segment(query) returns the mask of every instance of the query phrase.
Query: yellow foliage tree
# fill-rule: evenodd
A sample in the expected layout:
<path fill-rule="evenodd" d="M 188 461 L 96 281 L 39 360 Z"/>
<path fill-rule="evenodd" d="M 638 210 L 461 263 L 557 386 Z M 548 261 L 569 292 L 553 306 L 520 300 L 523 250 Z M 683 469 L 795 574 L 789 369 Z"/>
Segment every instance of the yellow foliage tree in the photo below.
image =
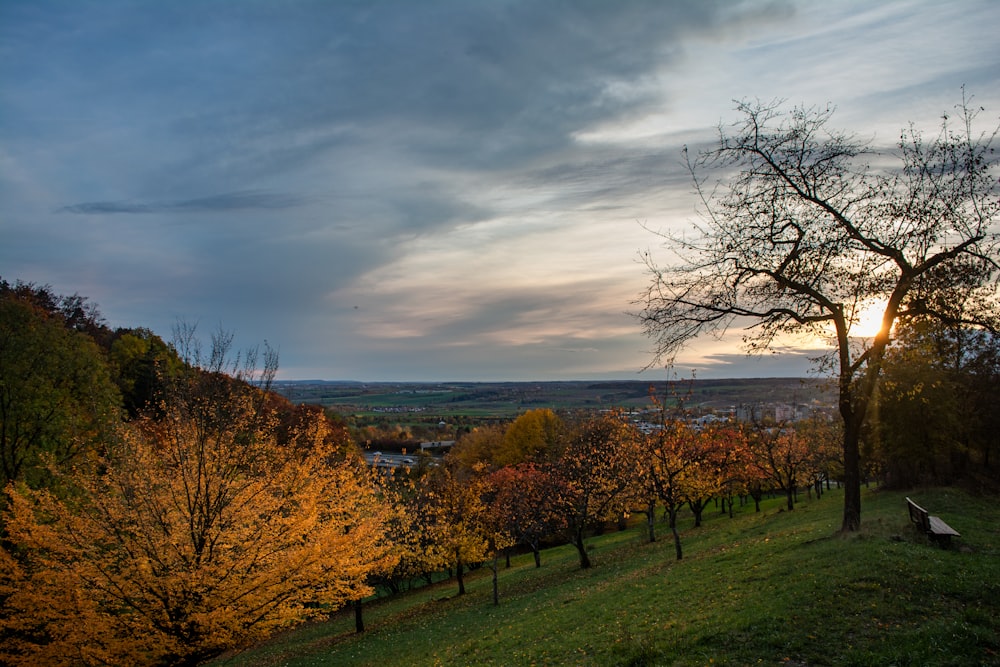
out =
<path fill-rule="evenodd" d="M 493 463 L 498 467 L 528 462 L 538 462 L 547 458 L 557 447 L 564 436 L 565 427 L 562 420 L 550 409 L 536 409 L 527 411 L 512 422 L 507 428 L 499 447 L 493 455 Z"/>
<path fill-rule="evenodd" d="M 423 528 L 427 542 L 425 549 L 428 555 L 428 566 L 436 560 L 450 568 L 453 564 L 456 570 L 459 596 L 465 594 L 464 568 L 471 564 L 481 564 L 489 554 L 489 541 L 483 527 L 484 504 L 480 492 L 480 484 L 474 479 L 460 479 L 446 465 L 435 469 L 432 474 L 421 480 L 420 498 L 421 508 L 426 518 Z"/>
<path fill-rule="evenodd" d="M 6 522 L 10 550 L 0 550 L 0 595 L 2 599 L 0 661 L 15 664 L 191 664 L 260 638 L 279 628 L 316 616 L 371 592 L 365 581 L 371 571 L 385 567 L 389 552 L 383 538 L 383 511 L 361 469 L 336 457 L 328 441 L 325 421 L 317 418 L 300 425 L 288 443 L 275 439 L 275 420 L 259 413 L 260 400 L 250 391 L 230 396 L 225 425 L 209 428 L 177 409 L 158 421 L 140 419 L 124 428 L 118 442 L 102 457 L 62 478 L 69 493 L 62 499 L 45 490 L 8 489 L 10 505 Z"/>
<path fill-rule="evenodd" d="M 502 425 L 487 425 L 478 427 L 458 440 L 447 455 L 450 464 L 464 471 L 470 475 L 479 464 L 491 462 L 504 441 L 506 426 Z"/>

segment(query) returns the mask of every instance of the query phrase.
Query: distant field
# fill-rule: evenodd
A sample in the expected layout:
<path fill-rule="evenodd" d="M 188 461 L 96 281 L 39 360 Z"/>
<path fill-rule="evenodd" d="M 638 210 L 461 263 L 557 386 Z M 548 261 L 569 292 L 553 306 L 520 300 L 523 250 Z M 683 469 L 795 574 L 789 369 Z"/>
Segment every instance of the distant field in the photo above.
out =
<path fill-rule="evenodd" d="M 729 410 L 742 403 L 813 403 L 833 405 L 833 396 L 826 381 L 791 378 L 705 380 L 667 382 L 645 381 L 481 383 L 357 383 L 303 381 L 276 383 L 275 389 L 294 402 L 316 403 L 350 413 L 413 413 L 447 417 L 451 416 L 510 417 L 530 409 L 545 408 L 561 410 L 615 408 L 640 409 L 652 405 L 651 391 L 660 396 L 683 395 L 688 405 L 706 410 Z"/>
<path fill-rule="evenodd" d="M 458 597 L 452 581 L 367 605 L 365 635 L 353 634 L 353 617 L 345 611 L 327 622 L 301 628 L 242 654 L 212 663 L 218 666 L 378 666 L 487 665 L 678 666 L 733 665 L 837 666 L 1000 665 L 1000 510 L 996 498 L 974 497 L 952 488 L 909 492 L 963 534 L 952 551 L 932 546 L 909 525 L 903 493 L 868 490 L 864 495 L 862 531 L 846 536 L 838 534 L 843 496 L 836 490 L 819 499 L 804 499 L 793 512 L 782 511 L 780 500 L 767 501 L 761 514 L 746 506 L 732 518 L 707 512 L 704 527 L 693 529 L 689 516 L 683 519 L 684 560 L 677 562 L 664 525 L 658 543 L 646 543 L 638 526 L 588 540 L 595 566 L 583 572 L 571 546 L 543 551 L 541 569 L 534 569 L 530 555 L 515 558 L 511 569 L 500 571 L 500 606 L 492 606 L 489 570 L 478 570 L 467 581 L 468 595 Z"/>

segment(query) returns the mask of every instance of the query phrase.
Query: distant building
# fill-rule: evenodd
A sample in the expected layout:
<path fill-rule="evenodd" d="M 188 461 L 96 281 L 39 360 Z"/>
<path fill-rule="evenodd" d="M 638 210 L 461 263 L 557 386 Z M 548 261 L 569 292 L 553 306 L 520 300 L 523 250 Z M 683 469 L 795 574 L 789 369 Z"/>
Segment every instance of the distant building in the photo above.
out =
<path fill-rule="evenodd" d="M 774 418 L 775 422 L 784 422 L 793 421 L 797 418 L 795 406 L 782 403 L 773 405 L 774 413 Z"/>
<path fill-rule="evenodd" d="M 422 451 L 427 450 L 438 450 L 451 448 L 455 444 L 455 440 L 448 440 L 444 441 L 436 441 L 420 442 L 420 448 Z"/>
<path fill-rule="evenodd" d="M 739 404 L 736 409 L 736 419 L 741 422 L 752 422 L 757 423 L 766 421 L 779 423 L 795 421 L 801 418 L 806 406 L 797 406 L 793 404 L 781 403 L 758 403 Z"/>

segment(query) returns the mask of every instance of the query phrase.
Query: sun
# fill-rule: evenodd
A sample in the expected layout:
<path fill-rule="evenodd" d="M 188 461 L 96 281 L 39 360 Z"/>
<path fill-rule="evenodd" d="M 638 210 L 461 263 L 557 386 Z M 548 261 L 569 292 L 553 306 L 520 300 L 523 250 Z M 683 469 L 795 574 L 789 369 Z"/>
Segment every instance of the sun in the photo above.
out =
<path fill-rule="evenodd" d="M 878 300 L 860 304 L 855 312 L 856 314 L 855 321 L 850 328 L 850 336 L 856 338 L 872 338 L 876 336 L 880 329 L 882 324 L 882 317 L 887 304 L 886 300 Z"/>

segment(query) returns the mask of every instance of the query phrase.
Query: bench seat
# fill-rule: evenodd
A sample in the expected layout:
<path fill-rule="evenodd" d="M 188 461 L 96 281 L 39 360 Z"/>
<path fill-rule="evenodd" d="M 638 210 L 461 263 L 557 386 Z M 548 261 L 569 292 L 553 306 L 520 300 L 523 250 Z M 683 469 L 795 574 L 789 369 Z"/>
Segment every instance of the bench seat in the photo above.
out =
<path fill-rule="evenodd" d="M 936 535 L 960 536 L 960 534 L 938 517 L 934 516 L 928 516 L 930 527 L 929 532 Z"/>
<path fill-rule="evenodd" d="M 960 533 L 951 527 L 939 517 L 929 515 L 928 511 L 923 508 L 907 497 L 906 500 L 910 519 L 917 529 L 924 533 L 931 539 L 935 541 L 939 541 L 943 546 L 949 544 L 952 536 L 960 537 Z"/>

